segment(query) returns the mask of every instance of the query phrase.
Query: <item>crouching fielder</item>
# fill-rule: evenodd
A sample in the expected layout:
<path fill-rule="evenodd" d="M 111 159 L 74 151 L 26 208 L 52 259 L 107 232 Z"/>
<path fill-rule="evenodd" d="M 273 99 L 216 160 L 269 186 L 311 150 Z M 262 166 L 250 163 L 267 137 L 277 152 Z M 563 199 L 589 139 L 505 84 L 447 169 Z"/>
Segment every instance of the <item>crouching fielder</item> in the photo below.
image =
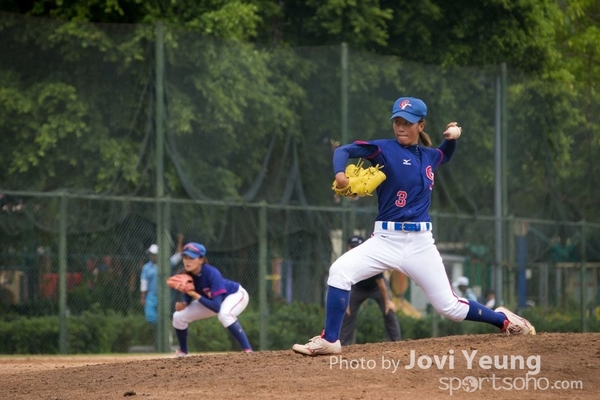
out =
<path fill-rule="evenodd" d="M 248 339 L 237 317 L 244 311 L 248 304 L 249 298 L 247 291 L 238 283 L 224 278 L 219 270 L 208 263 L 206 256 L 206 248 L 202 244 L 191 242 L 183 247 L 182 255 L 185 272 L 192 277 L 195 289 L 185 293 L 183 302 L 176 302 L 173 317 L 173 325 L 179 344 L 179 349 L 176 356 L 185 357 L 188 353 L 187 339 L 188 335 L 188 326 L 191 322 L 216 316 L 224 327 L 228 329 L 241 346 L 243 352 L 253 352 Z"/>

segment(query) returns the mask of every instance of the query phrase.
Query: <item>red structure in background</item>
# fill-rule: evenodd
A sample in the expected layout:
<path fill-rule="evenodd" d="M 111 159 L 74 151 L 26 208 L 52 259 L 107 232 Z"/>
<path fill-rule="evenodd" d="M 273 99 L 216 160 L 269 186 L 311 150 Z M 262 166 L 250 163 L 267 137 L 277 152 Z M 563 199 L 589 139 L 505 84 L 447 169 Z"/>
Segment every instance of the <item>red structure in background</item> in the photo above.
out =
<path fill-rule="evenodd" d="M 58 294 L 58 273 L 46 273 L 42 275 L 41 292 L 41 296 L 44 298 L 56 298 Z M 83 283 L 83 273 L 67 273 L 67 291 L 71 291 L 74 287 L 79 285 Z"/>

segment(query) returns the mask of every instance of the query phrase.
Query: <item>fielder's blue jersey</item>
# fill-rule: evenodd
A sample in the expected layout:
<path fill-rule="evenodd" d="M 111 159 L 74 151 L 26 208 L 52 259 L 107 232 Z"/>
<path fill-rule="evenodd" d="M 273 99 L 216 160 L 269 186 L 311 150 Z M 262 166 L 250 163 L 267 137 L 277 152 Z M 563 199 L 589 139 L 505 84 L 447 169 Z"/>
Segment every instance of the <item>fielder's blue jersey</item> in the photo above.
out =
<path fill-rule="evenodd" d="M 430 222 L 429 212 L 431 193 L 434 183 L 434 172 L 440 164 L 448 162 L 454 151 L 456 144 L 455 140 L 445 141 L 437 148 L 430 148 L 417 145 L 403 146 L 395 139 L 383 139 L 370 141 L 359 141 L 337 148 L 334 153 L 333 161 L 335 174 L 344 171 L 349 158 L 365 158 L 375 165 L 383 166 L 382 172 L 386 174 L 386 179 L 377 189 L 379 211 L 376 221 L 413 222 Z"/>
<path fill-rule="evenodd" d="M 230 294 L 235 293 L 239 290 L 240 285 L 236 282 L 223 278 L 221 272 L 216 268 L 208 264 L 204 264 L 202 267 L 199 275 L 191 275 L 193 279 L 196 292 L 209 299 L 212 299 L 220 295 L 225 295 L 225 297 Z M 189 296 L 185 294 L 186 302 L 189 303 L 194 300 Z"/>

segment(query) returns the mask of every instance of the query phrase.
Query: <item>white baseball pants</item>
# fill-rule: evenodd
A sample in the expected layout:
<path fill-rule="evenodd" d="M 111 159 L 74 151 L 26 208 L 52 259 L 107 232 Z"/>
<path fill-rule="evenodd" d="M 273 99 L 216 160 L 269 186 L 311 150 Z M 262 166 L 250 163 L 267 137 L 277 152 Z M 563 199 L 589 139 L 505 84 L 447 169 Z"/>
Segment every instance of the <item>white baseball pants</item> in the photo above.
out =
<path fill-rule="evenodd" d="M 187 329 L 191 322 L 212 317 L 217 316 L 221 324 L 226 328 L 236 322 L 238 316 L 244 311 L 248 304 L 249 300 L 249 296 L 246 290 L 240 286 L 239 290 L 235 293 L 228 295 L 223 301 L 221 305 L 220 311 L 216 313 L 199 302 L 195 300 L 188 304 L 186 308 L 180 311 L 173 312 L 173 328 L 180 330 Z"/>
<path fill-rule="evenodd" d="M 408 232 L 382 229 L 380 221 L 375 226 L 373 236 L 360 245 L 346 252 L 333 263 L 329 270 L 328 285 L 344 290 L 350 290 L 353 284 L 387 270 L 394 269 L 404 273 L 423 289 L 429 301 L 438 313 L 446 318 L 456 321 L 464 320 L 469 310 L 469 304 L 466 299 L 458 297 L 453 291 L 450 283 L 441 257 L 434 242 L 432 231 Z"/>

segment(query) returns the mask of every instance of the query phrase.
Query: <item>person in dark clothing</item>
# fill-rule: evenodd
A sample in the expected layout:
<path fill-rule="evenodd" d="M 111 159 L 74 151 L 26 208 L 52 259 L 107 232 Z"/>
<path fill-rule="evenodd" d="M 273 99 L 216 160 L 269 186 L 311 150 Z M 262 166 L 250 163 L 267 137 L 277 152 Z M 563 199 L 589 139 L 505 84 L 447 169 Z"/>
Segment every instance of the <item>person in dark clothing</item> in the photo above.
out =
<path fill-rule="evenodd" d="M 340 340 L 342 345 L 349 345 L 355 343 L 355 328 L 358 311 L 361 305 L 368 299 L 374 299 L 377 303 L 382 313 L 384 321 L 387 339 L 389 341 L 397 341 L 401 340 L 401 332 L 398 320 L 396 314 L 396 309 L 395 305 L 388 295 L 387 286 L 385 279 L 382 272 L 372 277 L 358 282 L 352 286 L 348 308 L 344 317 L 341 329 Z M 360 236 L 351 236 L 348 241 L 348 250 L 357 246 L 363 243 L 365 239 Z"/>

